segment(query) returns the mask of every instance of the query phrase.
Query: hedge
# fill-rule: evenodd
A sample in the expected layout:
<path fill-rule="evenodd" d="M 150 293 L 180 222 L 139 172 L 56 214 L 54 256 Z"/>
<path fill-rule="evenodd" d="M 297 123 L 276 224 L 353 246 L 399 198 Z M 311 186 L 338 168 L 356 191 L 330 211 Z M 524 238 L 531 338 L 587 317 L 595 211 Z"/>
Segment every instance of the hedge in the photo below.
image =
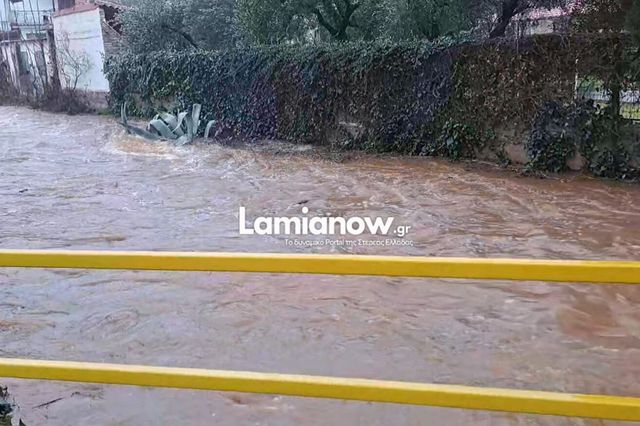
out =
<path fill-rule="evenodd" d="M 215 52 L 205 51 L 159 52 L 143 55 L 123 54 L 107 59 L 105 69 L 111 88 L 111 103 L 114 109 L 127 100 L 139 115 L 150 115 L 157 109 L 185 108 L 194 103 L 202 103 L 204 120 L 216 119 L 216 134 L 236 137 L 277 139 L 333 145 L 338 147 L 410 154 L 443 155 L 454 158 L 475 157 L 488 145 L 495 145 L 496 132 L 508 127 L 528 132 L 541 108 L 551 102 L 568 104 L 574 101 L 576 74 L 595 77 L 607 85 L 624 80 L 619 65 L 627 42 L 621 35 L 600 34 L 591 36 L 535 36 L 524 39 L 475 42 L 463 37 L 431 43 L 347 43 L 306 46 L 255 47 L 247 49 Z"/>

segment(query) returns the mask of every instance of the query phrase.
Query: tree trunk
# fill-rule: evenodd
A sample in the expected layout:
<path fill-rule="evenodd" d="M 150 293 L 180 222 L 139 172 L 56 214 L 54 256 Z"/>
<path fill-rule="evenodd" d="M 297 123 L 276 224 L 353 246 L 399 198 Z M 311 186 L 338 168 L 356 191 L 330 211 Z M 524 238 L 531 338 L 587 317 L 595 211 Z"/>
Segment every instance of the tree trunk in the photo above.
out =
<path fill-rule="evenodd" d="M 613 117 L 617 117 L 620 115 L 621 107 L 621 94 L 622 88 L 618 81 L 611 85 L 611 100 L 610 105 Z"/>
<path fill-rule="evenodd" d="M 624 58 L 625 54 L 624 47 L 619 42 L 613 47 L 614 51 L 614 60 L 613 73 L 610 80 L 609 89 L 611 93 L 610 102 L 610 106 L 611 112 L 614 117 L 619 117 L 621 113 L 621 109 L 622 103 L 621 94 L 624 88 L 623 85 L 623 80 L 626 67 Z"/>
<path fill-rule="evenodd" d="M 184 31 L 166 24 L 163 24 L 162 27 L 177 34 L 187 41 L 193 48 L 197 49 L 199 48 L 197 44 L 190 34 Z"/>
<path fill-rule="evenodd" d="M 328 22 L 320 10 L 316 8 L 312 11 L 316 16 L 320 25 L 326 29 L 331 35 L 335 39 L 339 41 L 345 41 L 348 39 L 347 30 L 350 26 L 356 26 L 352 21 L 353 15 L 360 6 L 360 3 L 352 3 L 348 0 L 343 0 L 345 4 L 343 11 L 338 8 L 339 22 L 335 22 L 335 26 Z"/>
<path fill-rule="evenodd" d="M 55 42 L 54 34 L 53 30 L 47 30 L 47 37 L 50 59 L 52 69 L 51 78 L 51 83 L 50 88 L 54 95 L 57 95 L 61 90 L 60 73 L 58 60 L 57 55 L 57 50 Z"/>
<path fill-rule="evenodd" d="M 495 26 L 489 34 L 489 38 L 495 38 L 504 36 L 512 18 L 518 13 L 519 6 L 520 0 L 503 0 L 502 5 L 502 9 L 498 21 Z"/>

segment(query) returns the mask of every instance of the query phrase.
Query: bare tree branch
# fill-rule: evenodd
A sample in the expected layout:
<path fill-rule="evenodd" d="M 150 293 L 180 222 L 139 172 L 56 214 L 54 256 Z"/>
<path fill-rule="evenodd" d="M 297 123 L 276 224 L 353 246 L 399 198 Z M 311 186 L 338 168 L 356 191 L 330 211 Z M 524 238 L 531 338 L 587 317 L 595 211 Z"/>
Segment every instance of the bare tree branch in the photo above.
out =
<path fill-rule="evenodd" d="M 191 46 L 197 49 L 199 48 L 199 47 L 191 35 L 179 29 L 173 27 L 163 22 L 162 27 L 173 32 L 179 35 L 185 39 Z"/>

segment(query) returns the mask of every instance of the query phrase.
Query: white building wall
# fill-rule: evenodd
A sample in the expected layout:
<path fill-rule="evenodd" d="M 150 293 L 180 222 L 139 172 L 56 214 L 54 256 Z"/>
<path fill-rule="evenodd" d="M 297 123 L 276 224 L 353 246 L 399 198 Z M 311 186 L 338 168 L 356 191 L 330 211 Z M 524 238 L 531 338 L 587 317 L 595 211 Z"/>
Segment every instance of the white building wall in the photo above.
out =
<path fill-rule="evenodd" d="M 100 10 L 96 7 L 92 9 L 58 15 L 53 18 L 54 35 L 60 71 L 61 84 L 65 87 L 72 85 L 77 76 L 77 89 L 95 92 L 109 92 L 109 84 L 103 72 L 103 59 L 105 54 L 100 15 Z M 82 66 L 81 73 L 77 70 L 79 62 Z"/>

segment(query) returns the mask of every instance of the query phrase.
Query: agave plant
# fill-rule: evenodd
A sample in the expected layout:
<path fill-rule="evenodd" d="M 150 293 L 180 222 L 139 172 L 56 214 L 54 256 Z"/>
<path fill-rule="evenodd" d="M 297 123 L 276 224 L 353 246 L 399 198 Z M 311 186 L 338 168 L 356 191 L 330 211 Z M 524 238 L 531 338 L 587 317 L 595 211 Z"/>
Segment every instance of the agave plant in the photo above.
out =
<path fill-rule="evenodd" d="M 128 124 L 126 111 L 127 103 L 124 103 L 121 108 L 121 123 L 128 133 L 132 133 L 151 140 L 163 140 L 172 141 L 178 145 L 183 145 L 191 143 L 196 137 L 201 123 L 200 119 L 201 105 L 196 103 L 192 106 L 190 114 L 186 111 L 180 112 L 177 116 L 169 113 L 164 112 L 157 115 L 150 121 L 146 129 L 142 129 Z M 205 138 L 208 138 L 210 130 L 216 121 L 212 120 L 207 123 L 205 131 Z"/>

